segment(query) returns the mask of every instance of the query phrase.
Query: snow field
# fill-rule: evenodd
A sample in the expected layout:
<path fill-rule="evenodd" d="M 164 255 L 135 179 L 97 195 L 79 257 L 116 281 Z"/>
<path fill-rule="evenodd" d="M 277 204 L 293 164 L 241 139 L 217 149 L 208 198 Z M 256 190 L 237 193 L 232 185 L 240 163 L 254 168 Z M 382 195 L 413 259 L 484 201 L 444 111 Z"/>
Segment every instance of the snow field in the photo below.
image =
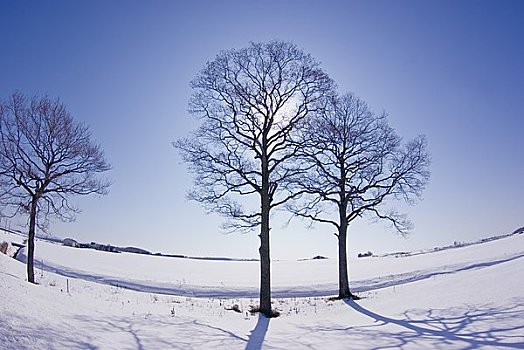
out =
<path fill-rule="evenodd" d="M 323 294 L 336 287 L 336 263 L 334 259 L 296 262 L 292 261 L 274 262 L 273 267 L 273 285 L 282 295 L 274 298 L 274 307 L 281 312 L 281 317 L 269 320 L 249 313 L 249 306 L 257 304 L 257 297 L 249 295 L 258 285 L 258 262 L 190 260 L 128 254 L 118 254 L 76 249 L 39 241 L 36 248 L 37 258 L 45 261 L 43 270 L 37 265 L 37 286 L 25 282 L 25 264 L 0 254 L 0 293 L 4 301 L 0 304 L 0 349 L 337 349 L 383 349 L 387 348 L 418 349 L 493 349 L 524 348 L 524 283 L 520 277 L 524 267 L 524 235 L 515 235 L 498 241 L 405 258 L 371 258 L 350 260 L 350 275 L 363 300 L 357 302 L 331 301 Z M 142 292 L 66 275 L 67 271 L 74 276 L 99 276 L 98 281 L 110 280 L 124 283 L 132 281 L 138 287 L 153 284 L 152 292 Z M 155 284 L 168 287 L 156 290 L 163 293 L 183 282 L 192 289 L 185 296 L 155 293 Z M 195 297 L 211 288 L 220 294 L 213 297 Z M 236 303 L 242 309 L 240 313 L 230 310 Z M 293 297 L 299 292 L 309 296 Z M 48 271 L 52 266 L 58 273 Z"/>

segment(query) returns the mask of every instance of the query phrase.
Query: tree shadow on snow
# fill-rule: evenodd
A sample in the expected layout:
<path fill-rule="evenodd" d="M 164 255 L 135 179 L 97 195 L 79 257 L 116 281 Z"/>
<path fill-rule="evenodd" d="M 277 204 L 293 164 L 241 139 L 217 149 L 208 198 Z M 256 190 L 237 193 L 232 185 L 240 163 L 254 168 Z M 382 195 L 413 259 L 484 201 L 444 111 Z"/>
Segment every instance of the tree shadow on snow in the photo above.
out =
<path fill-rule="evenodd" d="M 139 334 L 138 330 L 136 330 L 133 323 L 129 322 L 124 322 L 115 318 L 94 319 L 84 316 L 77 316 L 77 320 L 83 321 L 89 323 L 89 325 L 86 324 L 86 329 L 97 330 L 102 330 L 109 331 L 114 334 L 117 333 L 125 333 L 131 336 L 133 345 L 137 350 L 144 350 L 143 342 Z"/>
<path fill-rule="evenodd" d="M 261 350 L 269 325 L 270 319 L 260 314 L 257 323 L 247 338 L 238 335 L 231 331 L 216 325 L 212 325 L 186 317 L 169 317 L 157 315 L 137 315 L 126 317 L 117 317 L 95 318 L 77 315 L 76 319 L 85 322 L 94 335 L 99 334 L 103 336 L 111 333 L 114 338 L 118 333 L 121 344 L 111 344 L 112 346 L 127 345 L 139 350 L 150 349 L 182 349 L 223 348 L 239 348 L 245 343 L 245 350 Z"/>
<path fill-rule="evenodd" d="M 52 325 L 48 325 L 42 320 L 37 317 L 24 317 L 19 314 L 4 312 L 0 317 L 0 348 L 4 350 L 34 349 L 39 348 L 70 349 L 97 350 L 100 348 L 92 343 L 94 339 L 85 334 L 79 335 L 68 327 L 67 323 Z"/>
<path fill-rule="evenodd" d="M 466 306 L 462 308 L 418 310 L 406 311 L 401 319 L 392 318 L 378 314 L 363 307 L 352 300 L 345 300 L 346 304 L 356 311 L 372 319 L 373 324 L 345 328 L 345 331 L 369 338 L 370 349 L 400 349 L 410 346 L 420 346 L 431 343 L 434 348 L 446 348 L 452 344 L 463 346 L 463 349 L 475 349 L 480 347 L 524 349 L 524 298 L 519 298 L 506 307 L 472 307 Z"/>
<path fill-rule="evenodd" d="M 183 349 L 224 348 L 237 348 L 249 341 L 226 329 L 211 325 L 186 317 L 172 317 L 161 315 L 150 315 L 146 314 L 123 317 L 115 317 L 95 318 L 83 316 L 76 317 L 76 319 L 86 323 L 86 327 L 89 327 L 94 334 L 99 334 L 104 337 L 111 333 L 111 338 L 118 338 L 120 343 L 111 344 L 114 348 L 130 347 L 141 350 L 148 349 Z"/>
<path fill-rule="evenodd" d="M 249 336 L 249 339 L 246 345 L 245 350 L 260 350 L 264 341 L 269 325 L 270 319 L 259 313 L 259 317 L 256 325 Z"/>

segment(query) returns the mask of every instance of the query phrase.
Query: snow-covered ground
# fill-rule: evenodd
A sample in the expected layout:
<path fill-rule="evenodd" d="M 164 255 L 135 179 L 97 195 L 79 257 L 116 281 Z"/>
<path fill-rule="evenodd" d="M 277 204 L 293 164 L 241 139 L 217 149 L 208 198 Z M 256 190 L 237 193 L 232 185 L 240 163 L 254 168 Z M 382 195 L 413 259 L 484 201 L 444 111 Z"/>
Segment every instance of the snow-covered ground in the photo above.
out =
<path fill-rule="evenodd" d="M 364 299 L 357 302 L 331 301 L 328 297 L 337 291 L 336 260 L 278 261 L 272 264 L 274 307 L 281 312 L 281 317 L 271 320 L 249 313 L 249 307 L 257 303 L 259 262 L 241 261 L 213 261 L 171 258 L 124 253 L 118 254 L 62 246 L 44 241 L 36 241 L 37 286 L 25 282 L 25 264 L 0 253 L 0 349 L 340 349 L 422 349 L 493 349 L 524 348 L 524 235 L 517 234 L 499 240 L 457 248 L 405 257 L 378 257 L 349 260 L 352 286 Z M 21 236 L 0 232 L 0 241 L 21 242 Z M 229 311 L 236 304 L 242 312 Z M 24 260 L 23 250 L 18 258 Z"/>

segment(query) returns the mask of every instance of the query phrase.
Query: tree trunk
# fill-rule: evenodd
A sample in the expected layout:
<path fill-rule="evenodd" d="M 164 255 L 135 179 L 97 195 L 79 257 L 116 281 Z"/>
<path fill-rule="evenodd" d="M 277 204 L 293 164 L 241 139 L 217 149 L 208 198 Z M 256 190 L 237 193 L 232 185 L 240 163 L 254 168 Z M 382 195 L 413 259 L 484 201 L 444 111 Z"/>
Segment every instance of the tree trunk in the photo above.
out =
<path fill-rule="evenodd" d="M 259 250 L 260 256 L 260 312 L 268 317 L 271 317 L 271 289 L 270 266 L 270 250 L 269 205 L 264 203 L 269 201 L 262 198 L 262 217 L 260 239 L 260 246 Z"/>
<path fill-rule="evenodd" d="M 27 262 L 27 278 L 30 283 L 35 283 L 34 272 L 34 243 L 36 222 L 37 206 L 37 199 L 33 198 L 31 202 L 30 213 L 29 228 L 28 237 Z"/>
<path fill-rule="evenodd" d="M 262 175 L 261 202 L 261 221 L 260 244 L 259 252 L 260 256 L 260 312 L 268 317 L 271 317 L 271 289 L 270 266 L 270 234 L 269 219 L 270 205 L 269 182 L 269 177 L 267 167 L 263 165 Z"/>
<path fill-rule="evenodd" d="M 338 263 L 339 277 L 339 298 L 348 298 L 352 295 L 349 288 L 349 282 L 347 264 L 347 223 L 344 218 L 339 228 L 338 237 L 338 255 L 339 259 Z"/>
<path fill-rule="evenodd" d="M 354 300 L 358 300 L 361 298 L 356 295 L 352 293 L 349 286 L 349 281 L 347 263 L 347 222 L 344 221 L 342 225 L 340 226 L 338 235 L 339 271 L 339 293 L 338 298 L 343 299 L 349 298 Z"/>
<path fill-rule="evenodd" d="M 338 253 L 339 259 L 338 263 L 339 277 L 339 293 L 338 297 L 341 299 L 349 298 L 354 299 L 360 299 L 351 293 L 349 286 L 349 281 L 347 263 L 347 234 L 348 226 L 347 211 L 348 201 L 346 191 L 346 183 L 347 177 L 345 163 L 344 152 L 340 158 L 340 179 L 339 186 L 340 190 L 339 217 L 338 244 Z"/>
<path fill-rule="evenodd" d="M 260 312 L 268 317 L 271 317 L 271 293 L 270 248 L 270 233 L 269 218 L 271 199 L 270 191 L 269 172 L 267 153 L 267 134 L 264 134 L 263 139 L 263 146 L 261 160 L 261 190 L 260 194 L 261 204 L 261 221 L 260 244 L 259 252 L 260 256 Z"/>

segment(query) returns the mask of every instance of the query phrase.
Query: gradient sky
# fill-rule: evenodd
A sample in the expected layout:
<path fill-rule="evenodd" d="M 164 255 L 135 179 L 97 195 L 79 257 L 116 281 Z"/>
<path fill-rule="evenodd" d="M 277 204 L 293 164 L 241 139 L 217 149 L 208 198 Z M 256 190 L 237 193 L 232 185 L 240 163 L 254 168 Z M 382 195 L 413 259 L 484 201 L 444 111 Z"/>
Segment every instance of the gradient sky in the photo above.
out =
<path fill-rule="evenodd" d="M 432 177 L 421 202 L 414 207 L 397 206 L 408 213 L 416 228 L 408 239 L 400 238 L 384 225 L 364 219 L 350 226 L 349 254 L 370 250 L 376 253 L 427 248 L 511 232 L 524 224 L 524 1 L 142 1 L 50 1 L 0 0 L 0 99 L 16 91 L 60 97 L 77 120 L 87 123 L 115 169 L 108 174 L 115 183 L 106 197 L 78 198 L 77 203 L 83 211 L 74 223 L 63 224 L 55 221 L 50 230 L 56 235 L 84 241 L 138 246 L 157 252 L 213 256 L 258 257 L 257 233 L 225 235 L 218 229 L 223 218 L 208 214 L 196 203 L 184 199 L 192 181 L 171 142 L 185 135 L 197 125 L 187 114 L 187 104 L 191 91 L 188 82 L 221 50 L 245 47 L 250 41 L 289 40 L 319 60 L 343 93 L 349 91 L 366 100 L 375 111 L 387 110 L 391 125 L 406 139 L 426 133 L 432 160 Z M 272 225 L 272 258 L 291 259 L 319 255 L 336 257 L 336 242 L 332 227 L 319 225 L 308 231 L 302 221 L 283 227 L 287 214 L 278 214 Z"/>

